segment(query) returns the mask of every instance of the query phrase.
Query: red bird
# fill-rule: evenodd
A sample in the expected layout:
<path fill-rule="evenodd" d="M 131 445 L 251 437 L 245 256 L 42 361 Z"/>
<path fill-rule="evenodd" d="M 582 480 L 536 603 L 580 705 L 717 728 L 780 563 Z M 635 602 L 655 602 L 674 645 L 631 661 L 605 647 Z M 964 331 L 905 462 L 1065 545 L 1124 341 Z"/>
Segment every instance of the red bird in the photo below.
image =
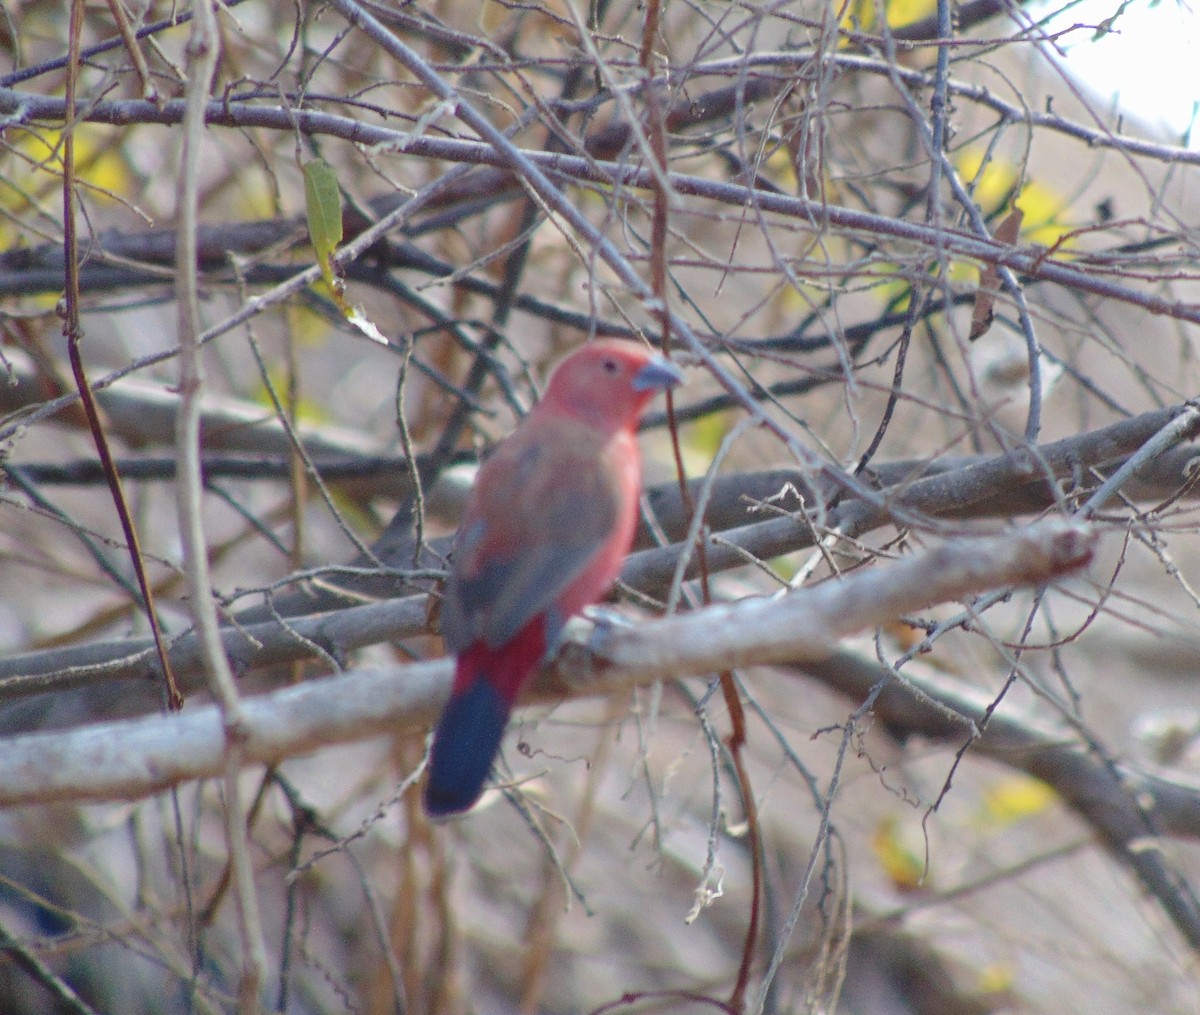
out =
<path fill-rule="evenodd" d="M 456 542 L 440 618 L 447 647 L 458 655 L 452 693 L 435 731 L 424 798 L 427 812 L 436 817 L 462 812 L 477 802 L 496 756 L 512 706 L 549 651 L 555 647 L 566 621 L 609 591 L 627 556 L 636 528 L 642 465 L 634 431 L 653 395 L 682 381 L 677 367 L 639 345 L 617 339 L 592 342 L 565 359 L 551 377 L 544 397 L 480 469 Z"/>

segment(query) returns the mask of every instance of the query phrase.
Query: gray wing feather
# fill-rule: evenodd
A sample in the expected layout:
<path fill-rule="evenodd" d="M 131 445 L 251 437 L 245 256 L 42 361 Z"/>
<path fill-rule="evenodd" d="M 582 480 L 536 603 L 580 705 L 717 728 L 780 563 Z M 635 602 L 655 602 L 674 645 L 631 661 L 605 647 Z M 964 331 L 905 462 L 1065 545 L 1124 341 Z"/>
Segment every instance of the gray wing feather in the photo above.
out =
<path fill-rule="evenodd" d="M 617 510 L 611 488 L 596 476 L 581 489 L 576 481 L 572 496 L 551 495 L 538 501 L 540 509 L 528 516 L 505 520 L 520 537 L 515 542 L 536 549 L 508 557 L 493 556 L 488 563 L 467 577 L 456 564 L 445 587 L 441 619 L 442 632 L 450 651 L 460 652 L 478 640 L 496 648 L 512 638 L 539 613 L 547 609 L 557 597 L 586 567 L 614 526 Z M 484 520 L 477 520 L 462 530 L 454 553 L 460 562 L 489 537 Z M 567 533 L 564 537 L 546 544 L 546 531 Z M 581 510 L 581 502 L 587 502 L 587 510 Z M 558 618 L 556 627 L 567 618 Z"/>

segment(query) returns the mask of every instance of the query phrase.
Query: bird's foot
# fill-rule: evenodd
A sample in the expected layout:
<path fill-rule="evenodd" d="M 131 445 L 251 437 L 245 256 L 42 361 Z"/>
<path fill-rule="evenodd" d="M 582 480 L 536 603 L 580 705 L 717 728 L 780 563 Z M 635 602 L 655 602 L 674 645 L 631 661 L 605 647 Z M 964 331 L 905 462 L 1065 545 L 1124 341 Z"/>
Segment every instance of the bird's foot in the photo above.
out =
<path fill-rule="evenodd" d="M 598 628 L 626 628 L 634 626 L 634 622 L 625 614 L 610 606 L 596 604 L 585 607 L 581 615 Z"/>
<path fill-rule="evenodd" d="M 580 614 L 570 617 L 559 629 L 548 649 L 547 658 L 554 658 L 567 644 L 573 644 L 583 647 L 593 647 L 598 639 L 602 639 L 611 632 L 632 627 L 634 622 L 626 615 L 611 607 L 599 605 L 591 605 L 584 608 Z"/>

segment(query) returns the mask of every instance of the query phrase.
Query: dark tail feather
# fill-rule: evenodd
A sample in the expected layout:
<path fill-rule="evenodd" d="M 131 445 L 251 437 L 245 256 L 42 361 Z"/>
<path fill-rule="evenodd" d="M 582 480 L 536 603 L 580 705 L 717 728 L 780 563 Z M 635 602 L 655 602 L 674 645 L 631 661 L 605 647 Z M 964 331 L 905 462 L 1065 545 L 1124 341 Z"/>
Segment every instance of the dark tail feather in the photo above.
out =
<path fill-rule="evenodd" d="M 467 689 L 449 700 L 436 729 L 429 762 L 424 799 L 426 812 L 432 817 L 445 817 L 467 810 L 478 800 L 491 769 L 507 724 L 510 707 L 488 680 L 476 679 Z"/>

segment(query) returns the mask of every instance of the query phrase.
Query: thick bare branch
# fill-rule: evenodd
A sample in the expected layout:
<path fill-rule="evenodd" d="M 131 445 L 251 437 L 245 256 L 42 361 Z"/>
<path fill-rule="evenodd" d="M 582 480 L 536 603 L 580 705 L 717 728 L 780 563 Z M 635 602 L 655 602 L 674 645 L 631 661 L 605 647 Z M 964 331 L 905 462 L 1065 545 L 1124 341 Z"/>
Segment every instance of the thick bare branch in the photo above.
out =
<path fill-rule="evenodd" d="M 1034 451 L 927 463 L 909 462 L 878 466 L 879 490 L 895 515 L 850 496 L 827 513 L 826 527 L 860 535 L 901 516 L 931 519 L 1005 518 L 1042 511 L 1059 503 L 1066 494 L 1054 481 L 1082 475 L 1133 453 L 1187 410 L 1174 406 L 1040 447 Z M 314 645 L 339 660 L 360 647 L 424 633 L 429 620 L 425 596 L 347 607 L 346 595 L 405 596 L 412 588 L 402 574 L 339 575 L 334 568 L 321 584 L 293 595 L 276 595 L 273 610 L 258 608 L 243 616 L 241 625 L 224 631 L 224 644 L 239 670 L 311 657 Z M 813 493 L 797 469 L 720 478 L 712 524 L 708 552 L 712 572 L 744 565 L 750 555 L 764 560 L 813 545 L 812 525 L 791 515 L 743 524 L 747 517 L 743 494 L 762 499 L 779 491 L 786 482 Z M 157 672 L 145 638 L 89 644 L 0 657 L 0 700 L 121 680 L 143 680 Z M 1153 474 L 1133 477 L 1126 495 L 1164 500 L 1182 488 L 1190 476 L 1194 453 L 1188 445 L 1149 464 Z M 621 576 L 624 582 L 648 594 L 664 594 L 683 548 L 679 543 L 632 553 Z M 666 484 L 649 492 L 666 531 L 682 536 L 688 522 L 677 487 Z M 405 526 L 397 526 L 372 547 L 378 558 L 401 569 L 411 565 L 413 548 Z M 171 645 L 171 659 L 183 686 L 191 688 L 198 659 L 193 637 L 185 633 Z M 821 476 L 817 502 L 838 493 L 838 477 L 833 470 Z M 434 549 L 449 551 L 449 538 L 434 543 Z M 284 628 L 275 618 L 280 614 L 289 618 Z"/>
<path fill-rule="evenodd" d="M 1051 521 L 1008 536 L 948 543 L 930 552 L 778 598 L 753 599 L 635 626 L 604 626 L 591 635 L 586 648 L 567 646 L 560 672 L 561 684 L 578 693 L 596 693 L 632 683 L 703 673 L 732 666 L 824 659 L 835 650 L 837 639 L 905 612 L 1001 586 L 1045 583 L 1088 565 L 1094 537 L 1082 527 Z M 183 714 L 92 726 L 73 731 L 16 737 L 0 743 L 0 767 L 8 774 L 0 791 L 0 805 L 50 801 L 137 798 L 186 780 L 217 775 L 226 761 L 225 735 L 219 710 L 209 705 Z M 242 701 L 243 762 L 268 764 L 330 744 L 360 740 L 407 723 L 425 722 L 448 695 L 452 663 L 443 659 L 390 671 L 358 671 Z"/>

